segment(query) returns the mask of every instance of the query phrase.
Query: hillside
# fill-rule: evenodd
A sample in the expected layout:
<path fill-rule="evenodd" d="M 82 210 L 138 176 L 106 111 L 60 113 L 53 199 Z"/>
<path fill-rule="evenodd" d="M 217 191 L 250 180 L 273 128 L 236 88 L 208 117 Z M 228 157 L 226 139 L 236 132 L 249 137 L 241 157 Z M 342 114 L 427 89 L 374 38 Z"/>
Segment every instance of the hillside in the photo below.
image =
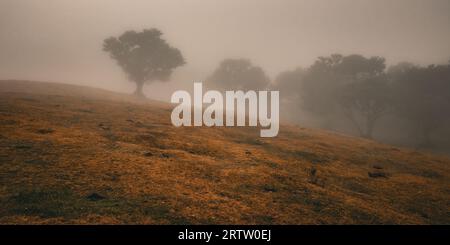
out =
<path fill-rule="evenodd" d="M 59 84 L 18 81 L 0 81 L 0 207 L 0 223 L 31 224 L 95 224 L 99 223 L 114 224 L 377 224 L 450 224 L 450 158 L 325 131 L 282 125 L 277 138 L 260 138 L 258 128 L 215 128 L 173 127 L 170 122 L 171 105 L 149 100 L 139 100 L 130 96 L 91 88 Z"/>

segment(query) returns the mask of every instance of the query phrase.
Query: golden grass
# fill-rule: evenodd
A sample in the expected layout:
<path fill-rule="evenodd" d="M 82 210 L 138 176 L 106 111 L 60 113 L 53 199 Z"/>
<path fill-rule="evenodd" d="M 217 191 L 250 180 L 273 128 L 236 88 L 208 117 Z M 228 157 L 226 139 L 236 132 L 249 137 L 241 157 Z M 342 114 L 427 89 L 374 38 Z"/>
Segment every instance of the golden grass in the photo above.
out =
<path fill-rule="evenodd" d="M 65 85 L 14 81 L 1 81 L 0 87 L 0 223 L 27 224 L 56 224 L 60 223 L 91 224 L 281 224 L 450 224 L 450 204 L 449 157 L 381 144 L 376 142 L 319 130 L 283 125 L 277 138 L 259 138 L 259 130 L 255 128 L 215 128 L 173 127 L 170 122 L 170 105 L 95 89 Z M 383 172 L 388 177 L 370 178 L 368 172 Z M 89 200 L 88 195 L 96 193 L 105 198 L 100 200 Z"/>

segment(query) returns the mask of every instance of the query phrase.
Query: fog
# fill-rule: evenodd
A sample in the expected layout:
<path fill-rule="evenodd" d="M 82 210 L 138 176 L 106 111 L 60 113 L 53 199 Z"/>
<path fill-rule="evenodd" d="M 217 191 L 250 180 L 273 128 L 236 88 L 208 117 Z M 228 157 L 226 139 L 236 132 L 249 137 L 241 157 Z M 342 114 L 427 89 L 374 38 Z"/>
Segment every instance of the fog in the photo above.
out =
<path fill-rule="evenodd" d="M 334 53 L 348 54 L 357 53 L 370 56 L 374 55 L 386 57 L 386 64 L 393 64 L 405 60 L 419 64 L 444 63 L 450 58 L 450 0 L 385 0 L 381 1 L 355 0 L 322 1 L 312 0 L 244 0 L 202 0 L 177 1 L 157 0 L 94 0 L 0 0 L 0 79 L 22 79 L 61 82 L 85 85 L 130 93 L 135 85 L 129 82 L 118 66 L 101 49 L 103 40 L 110 36 L 116 36 L 127 30 L 141 30 L 145 28 L 159 28 L 164 34 L 164 38 L 173 46 L 179 48 L 188 63 L 175 71 L 170 82 L 148 84 L 144 90 L 148 97 L 168 101 L 172 92 L 177 89 L 192 89 L 192 82 L 204 80 L 224 58 L 249 58 L 253 63 L 262 67 L 272 80 L 279 73 L 299 66 L 306 67 L 312 64 L 317 57 Z"/>

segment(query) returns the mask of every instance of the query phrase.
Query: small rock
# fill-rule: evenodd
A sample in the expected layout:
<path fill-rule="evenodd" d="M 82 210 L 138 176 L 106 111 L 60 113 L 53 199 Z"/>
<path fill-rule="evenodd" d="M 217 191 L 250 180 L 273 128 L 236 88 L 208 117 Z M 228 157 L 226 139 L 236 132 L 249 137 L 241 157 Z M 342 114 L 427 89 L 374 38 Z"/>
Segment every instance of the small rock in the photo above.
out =
<path fill-rule="evenodd" d="M 264 188 L 263 188 L 265 192 L 276 192 L 277 190 L 275 187 L 271 186 L 264 186 Z"/>
<path fill-rule="evenodd" d="M 372 178 L 386 178 L 388 177 L 386 173 L 382 172 L 368 172 L 368 176 Z"/>
<path fill-rule="evenodd" d="M 144 152 L 144 154 L 143 155 L 147 157 L 150 157 L 154 155 L 152 152 Z"/>
<path fill-rule="evenodd" d="M 31 149 L 33 147 L 32 144 L 26 143 L 16 143 L 18 144 L 14 145 L 14 148 L 19 149 Z"/>
<path fill-rule="evenodd" d="M 170 156 L 170 155 L 166 153 L 162 153 L 161 156 L 163 158 L 169 158 Z"/>
<path fill-rule="evenodd" d="M 377 170 L 383 169 L 383 167 L 379 165 L 374 165 L 373 168 L 375 169 L 379 169 Z"/>
<path fill-rule="evenodd" d="M 104 130 L 110 130 L 110 127 L 105 125 L 102 123 L 98 124 L 98 126 Z"/>
<path fill-rule="evenodd" d="M 247 150 L 246 149 L 245 154 L 250 155 L 251 155 L 251 152 Z"/>
<path fill-rule="evenodd" d="M 43 129 L 39 129 L 37 132 L 41 134 L 49 134 L 54 132 L 55 131 L 51 128 L 47 128 Z"/>
<path fill-rule="evenodd" d="M 103 196 L 99 194 L 94 192 L 94 193 L 91 194 L 86 197 L 88 200 L 92 201 L 96 201 L 105 199 L 106 197 Z"/>

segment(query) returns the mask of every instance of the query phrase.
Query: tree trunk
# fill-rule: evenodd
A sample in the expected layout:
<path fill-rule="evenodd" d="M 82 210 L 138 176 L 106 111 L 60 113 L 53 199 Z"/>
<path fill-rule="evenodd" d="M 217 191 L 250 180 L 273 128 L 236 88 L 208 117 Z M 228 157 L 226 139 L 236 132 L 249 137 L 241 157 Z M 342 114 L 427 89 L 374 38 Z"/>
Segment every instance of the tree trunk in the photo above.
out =
<path fill-rule="evenodd" d="M 365 133 L 364 133 L 363 137 L 369 139 L 373 139 L 373 131 L 375 123 L 375 119 L 368 118 L 367 120 L 366 129 Z"/>
<path fill-rule="evenodd" d="M 143 87 L 144 83 L 142 82 L 136 82 L 136 89 L 134 93 L 135 96 L 144 98 L 145 96 L 143 92 Z"/>
<path fill-rule="evenodd" d="M 364 133 L 363 129 L 355 118 L 353 112 L 352 113 L 351 108 L 344 108 L 344 116 L 346 116 L 353 124 L 357 130 L 360 137 L 364 137 Z"/>

